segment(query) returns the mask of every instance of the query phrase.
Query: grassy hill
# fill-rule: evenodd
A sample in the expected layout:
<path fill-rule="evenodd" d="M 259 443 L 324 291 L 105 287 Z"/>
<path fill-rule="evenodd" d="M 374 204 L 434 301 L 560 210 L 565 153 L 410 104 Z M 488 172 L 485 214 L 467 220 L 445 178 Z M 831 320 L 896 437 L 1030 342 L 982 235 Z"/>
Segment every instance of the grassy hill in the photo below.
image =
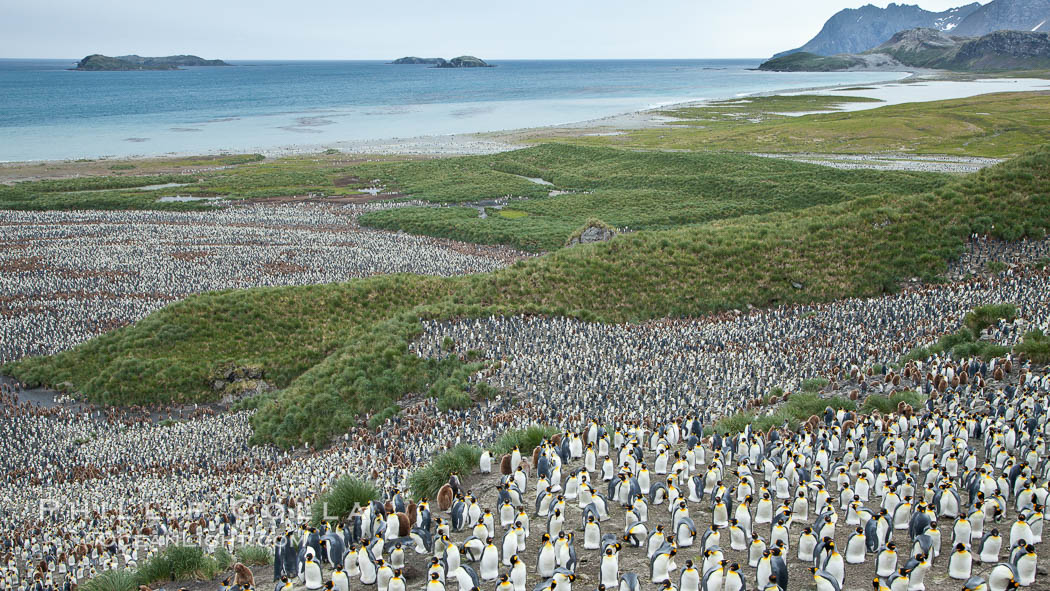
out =
<path fill-rule="evenodd" d="M 830 300 L 850 296 L 869 296 L 896 290 L 901 281 L 915 276 L 933 280 L 961 250 L 970 232 L 985 232 L 1007 239 L 1045 236 L 1050 224 L 1050 148 L 1043 148 L 927 193 L 897 195 L 889 185 L 885 193 L 801 209 L 738 217 L 621 236 L 609 242 L 556 251 L 494 273 L 447 279 L 410 276 L 378 277 L 336 285 L 250 290 L 199 295 L 165 308 L 141 322 L 52 357 L 33 358 L 5 366 L 3 370 L 33 384 L 67 382 L 90 399 L 117 402 L 209 399 L 207 375 L 228 363 L 257 363 L 283 391 L 258 399 L 255 439 L 287 446 L 305 443 L 323 444 L 355 422 L 359 413 L 389 409 L 402 394 L 440 384 L 443 391 L 430 393 L 455 399 L 468 390 L 464 368 L 420 360 L 407 351 L 409 340 L 420 331 L 418 319 L 515 312 L 558 314 L 611 322 L 700 315 L 724 309 Z"/>
<path fill-rule="evenodd" d="M 864 67 L 865 63 L 863 59 L 851 56 L 824 56 L 806 52 L 799 52 L 771 59 L 759 65 L 759 70 L 779 72 L 831 72 L 848 70 L 852 68 Z"/>
<path fill-rule="evenodd" d="M 555 145 L 545 145 L 483 158 L 477 157 L 441 161 L 444 166 L 458 170 L 496 171 L 549 181 L 542 197 L 512 202 L 502 209 L 489 208 L 484 219 L 474 207 L 430 208 L 407 208 L 362 215 L 361 224 L 380 228 L 492 244 L 505 244 L 528 250 L 552 250 L 562 246 L 571 233 L 595 217 L 615 227 L 636 230 L 668 229 L 685 225 L 746 215 L 790 210 L 845 201 L 890 190 L 902 195 L 929 191 L 948 182 L 948 175 L 921 173 L 835 170 L 827 167 L 726 153 L 683 154 Z M 397 185 L 397 175 L 418 173 L 413 169 L 426 166 L 433 179 L 437 174 L 436 163 L 409 163 L 373 172 Z M 416 186 L 415 198 L 432 199 L 443 194 L 444 185 Z M 555 188 L 572 193 L 547 197 L 545 191 Z M 473 185 L 456 185 L 459 191 L 471 192 Z"/>

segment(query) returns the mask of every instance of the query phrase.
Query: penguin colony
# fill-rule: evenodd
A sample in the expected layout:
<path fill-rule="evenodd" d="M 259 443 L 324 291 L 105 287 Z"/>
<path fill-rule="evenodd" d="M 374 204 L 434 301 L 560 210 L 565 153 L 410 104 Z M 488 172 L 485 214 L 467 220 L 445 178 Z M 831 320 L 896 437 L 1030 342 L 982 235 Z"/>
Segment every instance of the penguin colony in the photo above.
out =
<path fill-rule="evenodd" d="M 1050 473 L 1046 444 L 1050 423 L 1046 417 L 1050 380 L 1008 357 L 989 364 L 967 359 L 955 365 L 937 361 L 906 366 L 936 377 L 967 374 L 968 381 L 990 376 L 984 386 L 935 389 L 923 407 L 867 416 L 829 409 L 797 430 L 703 437 L 703 421 L 697 416 L 625 422 L 609 433 L 595 421 L 545 442 L 528 458 L 516 450 L 502 459 L 483 455 L 478 470 L 500 475 L 463 481 L 456 474 L 437 496 L 412 505 L 398 489 L 341 523 L 287 536 L 276 548 L 274 576 L 316 590 L 328 584 L 400 589 L 450 590 L 595 589 L 675 589 L 680 591 L 816 589 L 820 591 L 859 589 L 918 591 L 929 588 L 997 591 L 1027 587 L 1040 590 L 1050 583 L 1039 562 Z M 414 526 L 401 518 L 415 514 Z"/>
<path fill-rule="evenodd" d="M 539 402 L 554 398 L 563 411 L 548 418 L 554 425 L 573 413 L 606 422 L 623 420 L 622 411 L 644 409 L 652 417 L 688 412 L 730 414 L 778 386 L 796 391 L 804 378 L 827 375 L 839 383 L 862 368 L 894 363 L 913 346 L 930 344 L 977 305 L 1017 301 L 1022 318 L 1046 318 L 1050 297 L 1045 274 L 1006 274 L 993 281 L 976 280 L 932 287 L 923 287 L 880 298 L 846 300 L 814 306 L 781 307 L 744 314 L 729 313 L 703 319 L 664 320 L 642 325 L 606 325 L 561 318 L 513 316 L 424 323 L 424 335 L 413 346 L 423 358 L 457 353 L 444 346 L 450 338 L 458 351 L 474 350 L 503 363 L 486 378 L 493 386 Z M 995 327 L 987 338 L 1010 347 L 1029 329 L 1019 323 Z M 861 394 L 880 393 L 899 387 L 880 379 L 852 384 Z"/>
<path fill-rule="evenodd" d="M 235 206 L 215 211 L 187 213 L 150 211 L 74 212 L 32 212 L 0 211 L 0 364 L 26 356 L 55 353 L 141 318 L 179 298 L 209 290 L 270 286 L 321 284 L 386 273 L 452 275 L 496 270 L 526 255 L 510 250 L 359 228 L 356 215 L 391 206 L 374 204 L 337 206 L 305 204 Z"/>
<path fill-rule="evenodd" d="M 775 558 L 784 560 L 790 588 L 963 588 L 941 581 L 970 557 L 971 576 L 983 576 L 986 590 L 1009 588 L 1005 568 L 1020 586 L 1041 549 L 1041 514 L 1047 487 L 1045 407 L 1050 378 L 1019 360 L 929 360 L 886 375 L 859 371 L 874 360 L 895 360 L 910 347 L 955 329 L 963 312 L 982 302 L 1018 302 L 1021 320 L 992 328 L 984 337 L 1010 346 L 1029 327 L 1047 327 L 1050 284 L 1043 273 L 1004 273 L 993 279 L 911 290 L 895 296 L 700 320 L 692 339 L 709 323 L 724 331 L 723 343 L 704 343 L 708 350 L 768 351 L 762 373 L 774 384 L 774 368 L 800 366 L 784 383 L 810 375 L 830 375 L 844 387 L 860 390 L 919 389 L 930 394 L 928 406 L 884 417 L 827 413 L 793 434 L 782 430 L 725 438 L 702 438 L 700 429 L 750 401 L 745 378 L 718 377 L 728 367 L 698 350 L 693 371 L 667 377 L 668 389 L 617 397 L 600 392 L 601 368 L 615 366 L 614 347 L 580 348 L 590 362 L 570 370 L 591 380 L 592 389 L 555 388 L 512 399 L 506 395 L 468 411 L 439 414 L 433 400 L 419 401 L 375 433 L 355 428 L 341 443 L 323 451 L 291 453 L 249 445 L 248 413 L 200 414 L 174 426 L 160 426 L 130 412 L 93 411 L 89 417 L 66 407 L 43 409 L 23 404 L 7 383 L 0 387 L 0 438 L 10 446 L 1 454 L 0 579 L 5 589 L 44 589 L 73 585 L 109 568 L 132 568 L 170 543 L 201 543 L 209 552 L 262 542 L 275 548 L 278 589 L 369 584 L 372 575 L 384 591 L 404 585 L 434 591 L 453 585 L 513 591 L 528 585 L 571 591 L 571 585 L 693 589 L 772 589 L 784 572 Z M 509 457 L 506 484 L 455 478 L 437 499 L 413 507 L 402 492 L 407 472 L 457 441 L 486 444 L 510 428 L 553 423 L 569 430 L 531 458 Z M 291 511 L 276 521 L 251 508 L 276 502 L 287 509 L 303 508 L 346 472 L 376 481 L 395 511 L 377 505 L 318 532 L 302 528 L 302 515 Z M 660 339 L 684 339 L 673 331 L 681 322 L 631 328 L 606 326 L 607 331 L 655 331 L 653 339 L 631 347 L 673 361 Z M 768 346 L 793 335 L 792 316 L 817 322 L 828 338 L 797 336 L 789 349 Z M 99 507 L 85 513 L 54 512 L 40 519 L 39 504 L 45 498 L 62 507 Z M 753 535 L 759 536 L 770 554 L 752 565 Z M 705 380 L 714 373 L 708 391 L 683 389 L 680 382 Z M 481 471 L 502 472 L 503 458 L 483 458 Z M 231 507 L 237 499 L 247 499 L 248 516 L 236 517 Z M 485 379 L 511 380 L 506 365 Z M 858 322 L 878 336 L 849 332 Z M 814 357 L 827 363 L 808 370 L 804 362 Z M 150 540 L 145 549 L 133 545 L 136 535 Z M 565 325 L 566 332 L 599 328 Z M 435 334 L 433 324 L 418 350 Z M 953 298 L 971 298 L 954 308 Z"/>

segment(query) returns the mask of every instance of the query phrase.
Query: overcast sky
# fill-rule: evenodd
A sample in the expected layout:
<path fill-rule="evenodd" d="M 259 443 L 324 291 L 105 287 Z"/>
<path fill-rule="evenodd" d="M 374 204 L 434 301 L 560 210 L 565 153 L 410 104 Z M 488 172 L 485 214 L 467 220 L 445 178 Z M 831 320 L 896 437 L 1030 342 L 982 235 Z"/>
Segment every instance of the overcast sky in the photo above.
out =
<path fill-rule="evenodd" d="M 237 59 L 389 59 L 406 55 L 453 57 L 470 53 L 486 59 L 629 58 L 760 58 L 801 45 L 817 33 L 826 19 L 842 8 L 862 6 L 868 2 L 842 0 L 354 0 L 5 0 L 0 23 L 0 58 L 79 58 L 91 53 L 157 55 L 192 53 L 208 58 Z M 925 0 L 919 5 L 931 11 L 966 4 L 966 0 Z"/>

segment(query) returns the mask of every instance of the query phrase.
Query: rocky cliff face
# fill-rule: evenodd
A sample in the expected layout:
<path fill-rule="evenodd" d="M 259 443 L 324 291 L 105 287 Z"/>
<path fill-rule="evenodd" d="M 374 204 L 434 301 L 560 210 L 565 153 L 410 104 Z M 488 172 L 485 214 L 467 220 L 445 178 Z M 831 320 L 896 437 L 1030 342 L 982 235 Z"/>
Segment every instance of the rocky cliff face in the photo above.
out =
<path fill-rule="evenodd" d="M 948 66 L 954 69 L 981 70 L 1008 69 L 1029 69 L 1050 67 L 1050 34 L 1018 31 L 998 31 L 973 40 L 968 40 L 961 45 Z"/>
<path fill-rule="evenodd" d="M 860 53 L 884 43 L 899 31 L 917 28 L 927 28 L 943 31 L 951 31 L 982 6 L 978 2 L 941 12 L 930 12 L 913 5 L 891 4 L 885 8 L 867 5 L 857 9 L 844 9 L 830 18 L 817 36 L 800 48 L 779 54 L 775 57 L 797 52 L 804 52 L 827 56 L 843 53 Z"/>
<path fill-rule="evenodd" d="M 936 68 L 944 67 L 954 56 L 964 40 L 933 29 L 913 29 L 896 33 L 890 40 L 869 52 L 874 53 L 889 55 L 901 63 L 913 67 Z"/>
<path fill-rule="evenodd" d="M 1050 0 L 994 0 L 975 11 L 960 23 L 953 33 L 964 36 L 979 36 L 1002 30 L 1050 32 Z"/>

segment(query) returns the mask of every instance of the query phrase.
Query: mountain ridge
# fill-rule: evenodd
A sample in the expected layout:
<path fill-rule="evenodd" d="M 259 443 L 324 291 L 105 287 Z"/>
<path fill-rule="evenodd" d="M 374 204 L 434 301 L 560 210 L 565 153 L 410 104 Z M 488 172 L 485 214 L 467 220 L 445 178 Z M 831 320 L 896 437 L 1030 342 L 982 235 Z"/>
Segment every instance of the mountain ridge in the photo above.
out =
<path fill-rule="evenodd" d="M 917 28 L 896 33 L 890 40 L 875 48 L 862 53 L 821 56 L 807 52 L 791 54 L 772 59 L 759 66 L 760 71 L 831 71 L 918 68 L 963 71 L 1020 70 L 1050 67 L 1050 34 L 1037 32 L 1011 31 L 998 31 L 979 37 L 965 37 L 952 35 L 933 29 Z"/>
<path fill-rule="evenodd" d="M 1034 32 L 1050 32 L 1050 0 L 993 0 L 972 13 L 952 32 L 956 34 L 968 36 L 980 36 L 1000 30 L 1012 30 Z"/>
<path fill-rule="evenodd" d="M 843 9 L 827 20 L 819 33 L 802 47 L 776 54 L 774 58 L 781 57 L 794 53 L 809 53 L 826 56 L 840 54 L 854 54 L 864 52 L 885 42 L 899 31 L 920 28 L 931 28 L 946 32 L 954 29 L 983 6 L 975 2 L 970 4 L 939 12 L 926 11 L 918 6 L 892 3 L 885 8 L 880 8 L 870 4 L 854 9 Z"/>

